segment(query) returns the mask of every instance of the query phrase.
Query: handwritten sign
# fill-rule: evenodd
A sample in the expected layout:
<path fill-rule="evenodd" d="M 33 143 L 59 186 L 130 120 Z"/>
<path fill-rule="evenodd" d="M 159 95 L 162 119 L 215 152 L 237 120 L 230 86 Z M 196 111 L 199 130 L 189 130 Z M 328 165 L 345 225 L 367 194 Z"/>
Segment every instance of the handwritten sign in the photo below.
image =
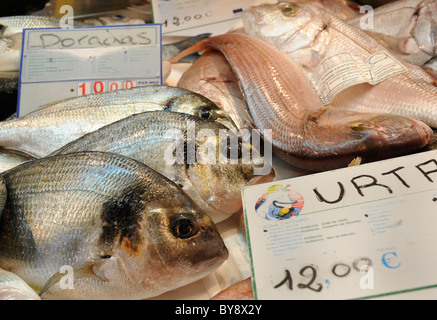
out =
<path fill-rule="evenodd" d="M 437 254 L 434 248 L 437 237 L 435 230 L 437 223 L 437 150 L 409 156 L 265 184 L 248 187 L 242 191 L 247 234 L 253 266 L 253 283 L 255 299 L 349 299 L 379 297 L 409 291 L 418 291 L 437 287 Z"/>
<path fill-rule="evenodd" d="M 71 29 L 52 28 L 46 29 L 24 29 L 21 65 L 18 115 L 22 116 L 48 103 L 76 96 L 128 88 L 144 85 L 162 85 L 161 68 L 161 24 L 144 24 L 128 26 L 78 27 Z"/>
<path fill-rule="evenodd" d="M 278 1 L 254 0 L 223 0 L 219 1 L 203 0 L 152 0 L 153 16 L 155 23 L 161 23 L 163 27 L 163 34 L 190 36 L 194 36 L 206 32 L 216 35 L 224 33 L 234 26 L 241 18 L 242 11 L 252 6 L 258 5 L 262 3 L 275 3 Z"/>

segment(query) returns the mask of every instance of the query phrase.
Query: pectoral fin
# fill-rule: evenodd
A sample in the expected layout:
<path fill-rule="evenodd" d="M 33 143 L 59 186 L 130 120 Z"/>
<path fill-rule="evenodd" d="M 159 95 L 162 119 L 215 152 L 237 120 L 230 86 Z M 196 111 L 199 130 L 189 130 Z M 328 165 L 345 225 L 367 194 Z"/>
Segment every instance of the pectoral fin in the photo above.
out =
<path fill-rule="evenodd" d="M 65 276 L 70 272 L 74 272 L 74 276 L 82 275 L 83 276 L 94 279 L 98 281 L 105 282 L 109 280 L 105 278 L 101 274 L 97 274 L 94 269 L 96 265 L 100 264 L 111 257 L 105 258 L 98 259 L 94 260 L 81 262 L 70 267 L 73 269 L 62 272 L 61 271 L 56 273 L 48 280 L 40 291 L 39 294 L 40 297 L 51 287 L 57 283 Z"/>

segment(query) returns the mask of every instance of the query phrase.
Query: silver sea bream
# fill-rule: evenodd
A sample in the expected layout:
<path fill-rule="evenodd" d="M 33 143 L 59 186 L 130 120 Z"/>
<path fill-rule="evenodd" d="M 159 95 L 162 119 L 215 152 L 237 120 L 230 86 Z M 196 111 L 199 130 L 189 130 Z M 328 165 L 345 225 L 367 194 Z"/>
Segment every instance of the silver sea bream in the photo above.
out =
<path fill-rule="evenodd" d="M 146 86 L 129 89 L 125 89 L 67 99 L 49 104 L 31 113 L 19 118 L 0 122 L 0 146 L 11 149 L 22 151 L 36 157 L 43 157 L 60 148 L 66 144 L 84 135 L 108 124 L 137 113 L 155 110 L 163 110 L 189 113 L 204 118 L 213 119 L 230 127 L 234 126 L 232 120 L 219 108 L 209 100 L 198 94 L 180 88 L 168 86 Z"/>
<path fill-rule="evenodd" d="M 177 185 L 143 164 L 132 159 L 115 154 L 95 152 L 83 152 L 40 159 L 27 162 L 2 174 L 7 186 L 7 200 L 0 222 L 0 267 L 16 274 L 46 299 L 145 299 L 182 286 L 206 276 L 224 262 L 229 254 L 212 220 L 191 201 Z M 64 275 L 67 269 L 74 288 L 66 290 Z"/>
<path fill-rule="evenodd" d="M 108 125 L 86 135 L 70 143 L 51 154 L 56 155 L 82 151 L 100 151 L 116 153 L 130 157 L 143 163 L 160 173 L 179 185 L 196 204 L 210 216 L 215 223 L 222 221 L 234 214 L 242 212 L 241 189 L 249 185 L 272 181 L 274 177 L 274 171 L 266 158 L 262 158 L 259 152 L 247 141 L 238 136 L 236 131 L 232 131 L 215 121 L 207 120 L 188 114 L 164 111 L 154 111 L 134 115 Z M 258 174 L 257 169 L 262 172 Z"/>

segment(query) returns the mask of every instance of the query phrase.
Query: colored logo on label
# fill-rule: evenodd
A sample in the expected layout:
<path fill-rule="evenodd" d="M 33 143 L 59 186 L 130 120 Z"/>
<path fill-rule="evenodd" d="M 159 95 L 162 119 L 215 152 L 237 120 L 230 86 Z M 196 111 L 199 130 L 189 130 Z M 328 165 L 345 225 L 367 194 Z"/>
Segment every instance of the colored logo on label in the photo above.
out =
<path fill-rule="evenodd" d="M 304 205 L 304 199 L 300 194 L 290 189 L 290 185 L 285 186 L 279 185 L 274 185 L 269 187 L 267 193 L 260 198 L 255 205 L 255 210 L 259 216 L 268 220 L 283 220 L 298 216 L 300 213 Z"/>

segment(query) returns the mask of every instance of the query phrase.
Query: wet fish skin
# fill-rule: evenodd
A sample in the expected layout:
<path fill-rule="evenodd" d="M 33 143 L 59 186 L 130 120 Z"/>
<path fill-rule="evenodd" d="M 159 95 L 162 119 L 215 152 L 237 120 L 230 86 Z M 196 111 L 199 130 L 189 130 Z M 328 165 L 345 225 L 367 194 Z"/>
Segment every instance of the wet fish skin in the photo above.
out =
<path fill-rule="evenodd" d="M 373 10 L 372 27 L 370 30 L 364 30 L 377 40 L 399 58 L 409 63 L 420 66 L 437 54 L 437 1 L 433 0 L 401 0 L 388 3 Z M 360 16 L 346 20 L 347 23 L 357 28 L 360 28 Z"/>
<path fill-rule="evenodd" d="M 2 269 L 0 269 L 0 300 L 41 300 L 38 294 L 30 287 L 20 278 L 16 275 L 12 273 Z"/>
<path fill-rule="evenodd" d="M 20 33 L 25 29 L 42 28 L 55 28 L 60 27 L 60 23 L 61 19 L 54 17 L 39 16 L 25 15 L 14 16 L 0 17 L 0 24 L 3 28 L 0 30 L 0 35 L 3 37 L 8 37 L 15 34 Z M 85 24 L 76 20 L 74 22 L 74 26 L 88 26 L 88 24 Z"/>
<path fill-rule="evenodd" d="M 242 211 L 241 189 L 249 185 L 272 181 L 274 177 L 274 170 L 270 168 L 264 175 L 256 175 L 255 168 L 261 167 L 266 164 L 255 164 L 253 160 L 245 162 L 239 158 L 236 164 L 230 163 L 229 147 L 233 147 L 226 141 L 220 141 L 220 132 L 228 134 L 224 138 L 233 136 L 236 142 L 238 137 L 221 124 L 214 121 L 201 119 L 193 115 L 164 111 L 153 111 L 134 115 L 110 124 L 73 141 L 50 155 L 56 155 L 84 151 L 100 151 L 116 153 L 138 160 L 178 184 L 195 203 L 212 218 L 215 223 L 221 222 L 234 214 Z M 241 141 L 239 147 L 238 154 L 243 155 L 243 148 L 252 153 L 252 157 L 260 157 L 249 143 Z M 200 136 L 203 131 L 209 134 L 205 142 Z M 177 154 L 172 154 L 178 150 L 184 159 L 176 160 Z M 184 142 L 184 149 L 179 149 L 177 144 Z M 202 153 L 202 150 L 209 150 L 210 147 L 213 153 Z M 191 142 L 195 150 L 189 155 Z M 215 159 L 208 159 L 209 154 L 213 155 Z M 191 140 L 190 134 L 198 138 Z"/>
<path fill-rule="evenodd" d="M 265 5 L 253 7 L 243 13 L 243 19 L 247 33 L 262 40 L 288 55 L 304 72 L 309 79 L 315 69 L 323 58 L 343 52 L 348 52 L 363 61 L 367 60 L 371 54 L 386 50 L 383 46 L 370 36 L 362 31 L 342 21 L 317 7 L 310 4 L 296 3 L 288 3 L 294 13 L 290 15 L 283 14 L 284 8 L 277 5 Z M 337 94 L 331 101 L 331 105 L 353 111 L 371 113 L 379 112 L 396 114 L 419 120 L 432 127 L 437 127 L 437 94 L 436 81 L 420 67 L 398 60 L 408 71 L 395 75 L 374 86 L 366 83 L 352 86 Z"/>
<path fill-rule="evenodd" d="M 238 82 L 238 80 L 223 54 L 218 51 L 211 50 L 204 53 L 183 73 L 178 82 L 177 86 L 200 94 L 208 98 L 216 104 L 228 114 L 229 114 L 238 129 L 251 128 L 253 120 L 252 120 Z"/>
<path fill-rule="evenodd" d="M 25 162 L 35 159 L 35 158 L 29 155 L 19 151 L 0 148 L 0 172 L 4 172 Z"/>
<path fill-rule="evenodd" d="M 347 166 L 355 158 L 359 156 L 365 161 L 374 161 L 409 153 L 422 147 L 429 141 L 432 131 L 427 125 L 409 118 L 386 114 L 365 114 L 323 105 L 309 81 L 298 66 L 286 55 L 278 51 L 263 41 L 243 34 L 225 34 L 204 40 L 175 57 L 174 60 L 196 50 L 213 49 L 221 51 L 225 56 L 239 79 L 248 106 L 256 127 L 263 137 L 266 129 L 271 130 L 273 147 L 279 156 L 292 165 L 310 171 L 328 170 Z M 402 147 L 398 141 L 402 141 Z"/>
<path fill-rule="evenodd" d="M 163 110 L 189 113 L 200 117 L 213 119 L 229 127 L 235 126 L 229 116 L 208 99 L 195 93 L 180 88 L 168 86 L 145 86 L 102 93 L 67 99 L 49 104 L 35 111 L 17 119 L 0 122 L 0 146 L 11 149 L 19 150 L 36 157 L 41 157 L 45 156 L 89 132 L 96 130 L 105 125 L 121 119 L 133 114 L 153 110 Z"/>
<path fill-rule="evenodd" d="M 350 19 L 359 15 L 360 7 L 358 4 L 353 1 L 345 0 L 295 0 L 298 2 L 306 3 L 310 2 L 315 5 L 318 5 L 325 10 L 336 16 L 340 19 Z"/>
<path fill-rule="evenodd" d="M 49 299 L 141 299 L 155 296 L 201 278 L 219 266 L 227 257 L 227 250 L 215 226 L 209 217 L 194 204 L 175 184 L 146 166 L 132 159 L 115 154 L 95 152 L 85 152 L 33 160 L 2 174 L 8 187 L 8 198 L 0 225 L 0 267 L 18 275 L 35 290 L 39 291 L 44 288 L 42 298 Z M 62 289 L 60 281 L 53 281 L 64 266 L 70 266 L 74 271 L 73 290 Z"/>

